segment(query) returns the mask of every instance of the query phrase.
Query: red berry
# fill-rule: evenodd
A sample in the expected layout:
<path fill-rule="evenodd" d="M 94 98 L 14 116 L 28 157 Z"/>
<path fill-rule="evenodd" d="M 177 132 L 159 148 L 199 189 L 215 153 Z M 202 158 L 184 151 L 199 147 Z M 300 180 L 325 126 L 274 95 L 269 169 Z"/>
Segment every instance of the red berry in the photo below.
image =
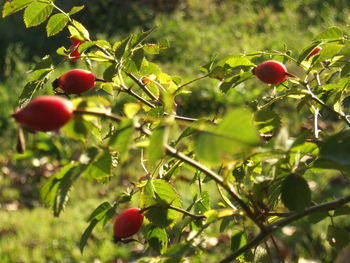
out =
<path fill-rule="evenodd" d="M 321 47 L 317 47 L 315 48 L 314 48 L 306 58 L 306 60 L 308 60 L 313 56 L 319 53 L 322 49 Z"/>
<path fill-rule="evenodd" d="M 74 38 L 70 38 L 71 43 L 75 46 L 78 46 L 82 44 L 83 42 L 84 44 L 84 41 Z"/>
<path fill-rule="evenodd" d="M 116 217 L 114 224 L 114 237 L 117 239 L 125 238 L 129 237 L 133 235 L 139 231 L 143 222 L 144 216 L 139 208 L 131 208 L 126 210 L 125 210 Z"/>
<path fill-rule="evenodd" d="M 51 131 L 56 130 L 60 128 L 64 125 L 71 119 L 73 111 L 73 107 L 72 103 L 68 100 L 60 97 L 47 95 L 35 98 L 25 106 L 14 113 L 13 116 L 17 122 L 24 126 L 36 131 Z"/>
<path fill-rule="evenodd" d="M 288 75 L 285 65 L 278 61 L 277 61 L 269 60 L 271 61 L 266 61 L 260 64 L 253 69 L 253 73 L 262 81 L 269 84 L 277 84 L 281 83 L 287 79 Z"/>
<path fill-rule="evenodd" d="M 74 38 L 70 38 L 70 40 L 73 45 L 69 47 L 70 52 L 71 50 L 70 55 L 72 57 L 77 57 L 75 58 L 70 58 L 71 62 L 72 61 L 80 60 L 80 57 L 81 55 L 78 50 L 79 46 L 83 43 L 85 42 Z"/>
<path fill-rule="evenodd" d="M 70 56 L 73 58 L 69 58 L 71 61 L 75 61 L 80 60 L 80 57 L 81 55 L 78 50 L 78 47 L 72 46 L 71 45 L 69 49 L 71 50 Z M 67 58 L 69 57 L 65 57 Z"/>
<path fill-rule="evenodd" d="M 58 78 L 52 83 L 54 89 L 59 88 L 63 90 L 67 94 L 80 94 L 84 92 L 89 90 L 94 87 L 96 78 L 95 78 L 94 74 L 89 71 L 81 69 L 74 69 L 69 71 L 62 75 Z"/>

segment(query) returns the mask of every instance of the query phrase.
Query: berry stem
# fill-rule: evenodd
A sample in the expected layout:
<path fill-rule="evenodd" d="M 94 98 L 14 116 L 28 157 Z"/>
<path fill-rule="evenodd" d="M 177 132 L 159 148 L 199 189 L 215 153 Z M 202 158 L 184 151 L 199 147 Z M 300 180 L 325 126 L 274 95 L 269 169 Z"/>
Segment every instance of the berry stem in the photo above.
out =
<path fill-rule="evenodd" d="M 105 80 L 100 78 L 95 78 L 95 81 L 100 82 L 105 82 L 103 83 L 109 82 Z"/>
<path fill-rule="evenodd" d="M 299 78 L 297 76 L 289 72 L 284 73 L 289 77 L 295 78 Z"/>
<path fill-rule="evenodd" d="M 202 215 L 200 215 L 194 214 L 186 210 L 173 206 L 169 204 L 170 205 L 165 206 L 166 208 L 174 210 L 184 214 L 185 215 L 189 216 L 195 219 L 199 219 L 202 220 L 206 218 L 206 216 Z M 140 210 L 141 213 L 143 213 L 153 208 L 158 207 L 163 207 L 160 205 L 152 205 L 150 206 L 149 206 Z"/>

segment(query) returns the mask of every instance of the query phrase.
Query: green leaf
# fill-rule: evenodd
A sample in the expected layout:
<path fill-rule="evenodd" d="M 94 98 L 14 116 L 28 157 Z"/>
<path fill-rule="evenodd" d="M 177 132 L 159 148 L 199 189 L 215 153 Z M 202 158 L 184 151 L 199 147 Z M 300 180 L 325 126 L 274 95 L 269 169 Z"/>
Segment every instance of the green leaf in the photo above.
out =
<path fill-rule="evenodd" d="M 83 9 L 84 9 L 85 6 L 83 5 L 79 6 L 73 6 L 71 10 L 70 10 L 68 14 L 71 15 L 75 14 L 76 13 L 77 13 Z"/>
<path fill-rule="evenodd" d="M 59 216 L 61 211 L 63 210 L 65 205 L 68 200 L 68 193 L 74 181 L 79 177 L 79 173 L 76 173 L 75 169 L 80 163 L 73 162 L 61 168 L 61 170 L 53 176 L 47 181 L 45 183 L 42 187 L 40 191 L 40 196 L 42 201 L 50 206 L 53 210 L 55 216 Z"/>
<path fill-rule="evenodd" d="M 339 216 L 350 215 L 350 206 L 345 206 L 338 208 L 334 211 L 334 215 L 332 216 Z"/>
<path fill-rule="evenodd" d="M 194 124 L 194 128 L 200 131 L 195 138 L 195 151 L 197 156 L 201 161 L 212 164 L 221 163 L 224 158 L 231 158 L 230 155 L 235 154 L 245 155 L 254 147 L 259 145 L 260 141 L 255 125 L 252 119 L 252 114 L 249 110 L 242 108 L 233 110 L 226 114 L 224 118 L 216 127 L 208 124 L 200 124 L 196 127 Z"/>
<path fill-rule="evenodd" d="M 256 113 L 255 116 L 255 120 L 258 125 L 259 129 L 259 132 L 263 134 L 273 134 L 277 132 L 280 128 L 281 126 L 281 120 L 278 114 L 272 110 L 268 109 L 264 109 L 266 110 L 261 110 Z"/>
<path fill-rule="evenodd" d="M 128 150 L 133 134 L 134 126 L 133 128 L 133 123 L 131 119 L 125 119 L 119 124 L 118 129 L 112 136 L 109 142 L 109 146 L 118 151 L 120 162 L 123 163 L 126 159 L 128 155 Z"/>
<path fill-rule="evenodd" d="M 82 254 L 83 252 L 85 247 L 88 239 L 90 237 L 91 233 L 95 227 L 98 223 L 98 221 L 97 219 L 93 219 L 90 223 L 88 227 L 85 230 L 82 236 L 81 237 L 79 244 L 79 247 Z"/>
<path fill-rule="evenodd" d="M 346 246 L 349 242 L 349 234 L 346 228 L 338 227 L 331 225 L 328 226 L 327 235 L 327 240 L 331 246 L 336 247 L 334 248 L 340 249 Z"/>
<path fill-rule="evenodd" d="M 182 139 L 192 135 L 196 133 L 197 132 L 196 129 L 189 127 L 187 127 L 180 135 L 176 141 L 175 144 L 178 144 Z"/>
<path fill-rule="evenodd" d="M 308 216 L 308 220 L 311 224 L 315 224 L 325 219 L 329 216 L 327 212 L 318 212 L 320 213 L 315 213 Z"/>
<path fill-rule="evenodd" d="M 237 71 L 237 73 L 239 73 L 238 71 L 241 70 L 246 71 L 250 69 L 256 65 L 250 61 L 247 57 L 240 55 L 231 55 L 217 62 L 215 66 L 212 66 L 210 73 L 209 71 L 209 76 L 213 78 L 215 78 L 221 80 L 225 78 L 231 78 L 233 74 L 234 75 L 233 71 Z M 241 78 L 236 76 L 232 80 L 232 82 L 236 82 L 236 78 L 237 79 Z M 244 76 L 248 74 L 249 73 L 245 72 L 246 73 Z"/>
<path fill-rule="evenodd" d="M 69 26 L 70 32 L 72 37 L 74 37 L 80 39 L 86 40 L 90 40 L 89 33 L 88 31 L 82 24 L 75 20 L 72 20 L 72 25 L 74 26 Z"/>
<path fill-rule="evenodd" d="M 325 46 L 324 46 L 322 50 L 319 53 L 319 55 L 314 63 L 316 63 L 324 61 L 328 59 L 332 59 L 334 56 L 338 55 L 340 51 L 344 48 L 344 45 L 334 44 L 329 44 Z"/>
<path fill-rule="evenodd" d="M 67 24 L 69 20 L 67 16 L 63 14 L 59 13 L 50 17 L 46 27 L 47 35 L 49 37 L 54 35 L 58 33 L 64 29 Z"/>
<path fill-rule="evenodd" d="M 102 178 L 109 177 L 111 176 L 112 162 L 112 158 L 111 154 L 107 151 L 106 151 L 95 161 L 89 164 L 87 168 L 85 170 L 82 175 L 84 178 L 91 179 L 98 179 Z"/>
<path fill-rule="evenodd" d="M 130 43 L 132 39 L 132 36 L 130 36 L 126 38 L 116 43 L 115 43 L 113 48 L 115 51 L 115 55 L 118 60 L 120 60 L 123 56 L 125 52 L 129 46 Z"/>
<path fill-rule="evenodd" d="M 31 100 L 36 91 L 42 88 L 43 88 L 44 83 L 41 81 L 31 81 L 26 84 L 21 93 L 19 98 L 18 105 L 20 107 L 22 106 Z"/>
<path fill-rule="evenodd" d="M 27 28 L 30 27 L 36 26 L 44 22 L 51 14 L 53 10 L 53 6 L 51 4 L 39 2 L 36 1 L 27 6 L 24 12 L 24 22 Z"/>
<path fill-rule="evenodd" d="M 164 126 L 160 126 L 162 127 L 157 127 L 153 132 L 150 138 L 150 144 L 148 148 L 147 149 L 147 155 L 148 163 L 147 161 L 148 166 L 152 168 L 156 166 L 156 165 L 162 158 L 165 152 L 165 148 L 164 145 L 166 141 L 166 127 Z"/>
<path fill-rule="evenodd" d="M 104 202 L 101 204 L 92 212 L 87 221 L 89 222 L 93 220 L 93 219 L 97 219 L 99 222 L 102 218 L 112 207 L 109 202 Z"/>
<path fill-rule="evenodd" d="M 143 46 L 143 50 L 147 53 L 152 54 L 159 54 L 160 52 L 161 46 L 157 44 L 147 44 Z"/>
<path fill-rule="evenodd" d="M 285 178 L 282 184 L 282 194 L 281 196 L 283 204 L 291 211 L 299 211 L 304 209 L 310 205 L 311 199 L 311 192 L 308 185 L 306 181 L 303 177 L 293 174 L 291 174 Z"/>
<path fill-rule="evenodd" d="M 326 40 L 335 39 L 339 39 L 343 38 L 343 33 L 341 29 L 337 27 L 329 27 L 329 28 L 315 37 L 314 40 Z"/>
<path fill-rule="evenodd" d="M 150 246 L 161 254 L 165 253 L 167 249 L 168 245 L 168 237 L 165 229 L 163 228 L 153 226 L 149 229 L 148 229 L 145 237 L 148 242 Z"/>
<path fill-rule="evenodd" d="M 138 33 L 133 37 L 132 46 L 136 47 L 136 46 L 140 44 L 149 37 L 149 36 L 155 29 L 156 28 L 152 28 L 149 30 Z"/>
<path fill-rule="evenodd" d="M 53 61 L 51 56 L 49 55 L 47 55 L 43 57 L 40 62 L 37 63 L 33 69 L 34 71 L 41 70 L 53 70 Z M 39 78 L 32 79 L 34 78 L 32 76 L 31 80 L 35 80 L 43 79 L 43 77 Z M 34 73 L 35 75 L 35 72 Z"/>
<path fill-rule="evenodd" d="M 201 193 L 201 197 L 199 201 L 195 203 L 194 210 L 195 214 L 203 214 L 210 209 L 210 196 L 208 192 L 206 191 L 205 191 Z"/>
<path fill-rule="evenodd" d="M 11 1 L 5 2 L 5 4 L 3 6 L 2 13 L 2 17 L 5 18 L 5 17 L 15 13 L 25 8 L 35 0 L 13 0 Z"/>
<path fill-rule="evenodd" d="M 95 45 L 95 41 L 86 41 L 84 42 L 80 45 L 79 45 L 78 49 L 79 53 L 82 53 L 89 48 Z"/>
<path fill-rule="evenodd" d="M 321 42 L 322 41 L 315 41 L 305 47 L 303 49 L 301 53 L 298 58 L 297 62 L 300 63 L 304 60 L 305 60 L 308 55 L 309 55 L 311 51 L 315 49 Z"/>
<path fill-rule="evenodd" d="M 235 251 L 243 246 L 247 243 L 247 238 L 245 232 L 238 230 L 233 230 L 231 240 L 231 250 L 234 251 Z"/>
<path fill-rule="evenodd" d="M 174 210 L 166 208 L 166 204 L 170 204 L 173 206 L 181 208 L 181 204 L 180 199 L 177 193 L 173 187 L 169 183 L 165 181 L 160 179 L 154 180 L 149 180 L 146 186 L 142 189 L 140 199 L 140 207 L 145 208 L 151 206 L 158 205 L 155 207 L 153 207 L 145 212 L 145 216 L 155 225 L 161 227 L 166 227 L 172 224 L 172 223 L 182 214 Z"/>
<path fill-rule="evenodd" d="M 135 51 L 132 57 L 132 61 L 135 63 L 137 70 L 140 70 L 144 56 L 144 51 L 141 49 L 139 49 Z"/>
<path fill-rule="evenodd" d="M 76 116 L 68 122 L 63 128 L 63 130 L 66 136 L 73 139 L 80 140 L 84 142 L 87 140 L 87 136 L 96 128 L 93 124 L 93 123 L 87 120 L 86 120 L 81 116 Z"/>
<path fill-rule="evenodd" d="M 176 244 L 169 247 L 169 248 L 165 254 L 162 256 L 172 258 L 170 259 L 174 260 L 167 263 L 172 263 L 183 262 L 183 260 L 187 255 L 191 255 L 195 253 L 195 251 L 198 251 L 198 248 L 193 246 L 193 245 L 185 241 L 186 242 Z"/>
<path fill-rule="evenodd" d="M 114 81 L 112 79 L 114 78 L 118 71 L 117 69 L 117 65 L 115 64 L 110 64 L 105 70 L 103 73 L 103 79 L 110 82 Z"/>
<path fill-rule="evenodd" d="M 320 149 L 320 157 L 324 159 L 335 163 L 344 166 L 350 167 L 350 132 L 348 131 L 344 131 L 329 137 L 325 139 L 325 141 L 321 144 Z"/>
<path fill-rule="evenodd" d="M 238 74 L 224 80 L 220 85 L 220 90 L 225 93 L 230 89 L 235 87 L 253 76 L 253 75 L 252 71 L 247 71 L 245 72 L 243 71 Z"/>

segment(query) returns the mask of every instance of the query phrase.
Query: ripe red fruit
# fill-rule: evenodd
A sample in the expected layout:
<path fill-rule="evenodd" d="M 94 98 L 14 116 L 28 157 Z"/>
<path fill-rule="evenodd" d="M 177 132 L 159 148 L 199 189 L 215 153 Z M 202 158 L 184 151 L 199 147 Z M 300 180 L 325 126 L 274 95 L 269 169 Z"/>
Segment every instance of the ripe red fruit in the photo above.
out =
<path fill-rule="evenodd" d="M 253 69 L 253 73 L 262 81 L 269 84 L 279 84 L 286 80 L 288 76 L 293 75 L 289 73 L 288 73 L 286 68 L 285 65 L 278 61 L 269 60 L 271 61 L 266 61 L 260 64 Z"/>
<path fill-rule="evenodd" d="M 46 95 L 34 99 L 25 106 L 14 113 L 13 116 L 17 122 L 24 126 L 36 131 L 51 131 L 56 130 L 60 128 L 64 125 L 71 119 L 73 111 L 73 106 L 71 102 L 67 99 L 56 96 L 52 96 Z"/>
<path fill-rule="evenodd" d="M 126 210 L 125 210 L 116 217 L 114 224 L 114 236 L 117 240 L 120 239 L 129 237 L 133 235 L 139 231 L 143 222 L 144 216 L 139 208 L 130 208 Z"/>
<path fill-rule="evenodd" d="M 52 84 L 54 88 L 55 89 L 59 88 L 63 90 L 67 94 L 80 94 L 84 92 L 89 90 L 94 87 L 96 78 L 93 73 L 89 71 L 81 69 L 74 69 L 69 71 L 62 75 L 53 82 Z"/>
<path fill-rule="evenodd" d="M 80 59 L 81 54 L 78 51 L 79 46 L 83 43 L 85 42 L 74 38 L 70 38 L 70 40 L 73 45 L 69 47 L 70 52 L 71 50 L 70 55 L 72 57 L 77 57 L 75 58 L 70 58 L 71 61 L 81 60 Z"/>
<path fill-rule="evenodd" d="M 321 47 L 317 47 L 315 48 L 314 48 L 306 58 L 306 60 L 308 60 L 313 56 L 319 53 L 322 49 Z"/>

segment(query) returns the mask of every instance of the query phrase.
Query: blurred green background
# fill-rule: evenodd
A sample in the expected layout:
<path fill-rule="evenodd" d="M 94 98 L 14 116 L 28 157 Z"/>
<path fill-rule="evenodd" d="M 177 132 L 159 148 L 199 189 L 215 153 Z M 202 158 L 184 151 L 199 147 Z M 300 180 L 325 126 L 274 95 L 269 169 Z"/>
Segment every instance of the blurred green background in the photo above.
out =
<path fill-rule="evenodd" d="M 134 167 L 129 170 L 119 169 L 116 181 L 108 185 L 99 185 L 93 182 L 81 181 L 74 189 L 67 210 L 58 218 L 54 218 L 48 209 L 42 207 L 38 197 L 38 190 L 43 181 L 55 172 L 60 163 L 71 159 L 74 154 L 71 147 L 67 147 L 64 138 L 42 134 L 30 137 L 28 142 L 30 150 L 24 155 L 15 154 L 16 139 L 14 122 L 9 117 L 15 108 L 18 97 L 29 76 L 27 72 L 40 58 L 48 54 L 55 56 L 55 50 L 61 46 L 69 47 L 68 33 L 64 32 L 47 40 L 43 25 L 26 31 L 20 13 L 0 21 L 0 171 L 0 263 L 13 262 L 128 262 L 142 253 L 142 247 L 131 245 L 117 246 L 112 243 L 110 224 L 106 229 L 96 228 L 83 256 L 80 253 L 77 244 L 86 224 L 85 220 L 94 207 L 103 201 L 110 200 L 117 191 L 130 185 L 129 180 L 136 181 L 142 173 L 140 167 Z M 66 10 L 73 5 L 85 4 L 86 8 L 74 17 L 88 28 L 93 38 L 115 41 L 130 33 L 158 26 L 152 37 L 155 40 L 168 39 L 170 48 L 153 59 L 161 65 L 164 71 L 172 75 L 180 75 L 185 79 L 189 80 L 201 75 L 199 68 L 215 57 L 221 58 L 229 54 L 262 50 L 289 50 L 293 54 L 298 54 L 303 46 L 310 42 L 315 35 L 330 26 L 338 26 L 349 33 L 350 13 L 348 0 L 248 0 L 244 1 L 228 0 L 84 0 L 73 0 L 69 1 L 57 0 L 57 5 Z M 263 92 L 265 86 L 255 86 L 256 82 L 248 81 L 246 89 L 236 89 L 225 95 L 218 91 L 214 81 L 202 80 L 191 86 L 192 93 L 180 99 L 179 104 L 181 113 L 190 116 L 199 116 L 203 113 L 220 111 L 226 107 L 250 101 Z M 317 257 L 324 252 L 324 262 L 330 262 L 333 254 L 317 237 L 313 237 L 300 231 L 296 233 L 301 236 L 303 243 L 293 245 L 293 239 L 284 241 L 301 254 L 303 253 Z M 335 177 L 330 176 L 317 181 L 331 197 L 332 190 L 341 192 L 344 186 L 344 182 L 327 183 Z M 62 72 L 73 67 L 85 67 L 81 62 L 70 62 L 62 67 Z M 221 253 L 214 253 L 207 262 L 214 262 Z M 51 88 L 48 82 L 45 93 L 51 93 Z M 324 225 L 314 225 L 321 233 Z"/>

